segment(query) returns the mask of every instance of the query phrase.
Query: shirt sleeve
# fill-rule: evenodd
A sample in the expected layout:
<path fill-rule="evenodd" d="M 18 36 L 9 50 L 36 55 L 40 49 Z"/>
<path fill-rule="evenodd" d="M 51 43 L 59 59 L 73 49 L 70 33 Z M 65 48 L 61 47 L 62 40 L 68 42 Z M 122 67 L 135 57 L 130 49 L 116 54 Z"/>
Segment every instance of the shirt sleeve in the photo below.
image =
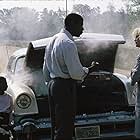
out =
<path fill-rule="evenodd" d="M 65 63 L 68 69 L 70 75 L 72 79 L 79 80 L 83 80 L 86 76 L 87 75 L 89 70 L 88 69 L 88 68 L 82 66 L 81 62 L 80 61 L 77 48 L 74 42 L 69 42 L 71 41 L 67 42 L 66 42 L 64 46 L 63 52 Z"/>

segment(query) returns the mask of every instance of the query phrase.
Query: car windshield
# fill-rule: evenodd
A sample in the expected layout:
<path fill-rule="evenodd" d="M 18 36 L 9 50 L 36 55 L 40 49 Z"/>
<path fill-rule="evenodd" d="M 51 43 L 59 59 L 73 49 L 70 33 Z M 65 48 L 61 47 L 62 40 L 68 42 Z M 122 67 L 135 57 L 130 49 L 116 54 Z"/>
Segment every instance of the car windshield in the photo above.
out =
<path fill-rule="evenodd" d="M 21 57 L 16 60 L 15 70 L 15 74 L 21 73 L 23 70 L 23 66 L 25 58 L 26 57 Z"/>

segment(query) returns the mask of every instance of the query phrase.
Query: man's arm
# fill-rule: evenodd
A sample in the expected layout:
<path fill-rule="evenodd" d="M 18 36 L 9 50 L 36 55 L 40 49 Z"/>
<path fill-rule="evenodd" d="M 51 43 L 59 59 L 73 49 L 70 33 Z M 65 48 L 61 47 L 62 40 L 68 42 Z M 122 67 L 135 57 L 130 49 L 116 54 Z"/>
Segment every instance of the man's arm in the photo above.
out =
<path fill-rule="evenodd" d="M 65 63 L 66 64 L 70 75 L 72 79 L 79 80 L 83 80 L 87 75 L 89 71 L 88 68 L 82 66 L 81 62 L 80 61 L 76 45 L 72 42 L 66 42 L 66 44 L 64 44 L 65 48 L 64 48 L 63 52 Z"/>

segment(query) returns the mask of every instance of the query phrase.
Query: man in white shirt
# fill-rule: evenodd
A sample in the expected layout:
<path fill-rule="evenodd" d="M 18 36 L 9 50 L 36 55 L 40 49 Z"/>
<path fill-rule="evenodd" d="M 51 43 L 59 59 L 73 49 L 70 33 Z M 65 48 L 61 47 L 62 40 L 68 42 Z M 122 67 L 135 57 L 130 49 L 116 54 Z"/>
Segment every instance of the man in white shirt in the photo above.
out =
<path fill-rule="evenodd" d="M 92 71 L 92 68 L 88 69 L 88 68 L 82 66 L 80 62 L 76 45 L 74 41 L 73 36 L 79 37 L 82 33 L 83 29 L 83 18 L 79 15 L 74 13 L 70 13 L 65 19 L 65 25 L 64 29 L 60 30 L 62 31 L 54 36 L 47 47 L 46 48 L 44 60 L 43 72 L 46 80 L 47 83 L 48 81 L 49 94 L 51 94 L 51 110 L 54 109 L 55 113 L 55 116 L 56 136 L 55 140 L 72 140 L 73 132 L 74 128 L 75 110 L 75 92 L 76 80 L 82 80 L 86 77 L 88 73 Z M 53 104 L 54 108 L 53 109 L 52 106 L 52 102 L 53 100 Z M 51 114 L 53 119 L 54 115 Z"/>

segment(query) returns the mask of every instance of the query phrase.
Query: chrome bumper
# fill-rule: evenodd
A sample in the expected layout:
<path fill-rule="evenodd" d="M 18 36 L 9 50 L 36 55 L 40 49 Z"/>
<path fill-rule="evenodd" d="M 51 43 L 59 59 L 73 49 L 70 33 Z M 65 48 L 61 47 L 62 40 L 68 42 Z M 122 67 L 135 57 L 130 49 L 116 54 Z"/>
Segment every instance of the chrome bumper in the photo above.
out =
<path fill-rule="evenodd" d="M 105 138 L 110 138 L 129 137 L 134 137 L 134 132 L 135 116 L 133 112 L 127 112 L 123 111 L 121 112 L 115 112 L 105 113 L 93 115 L 88 115 L 84 114 L 80 116 L 76 116 L 75 123 L 75 128 L 79 127 L 80 128 L 84 127 L 99 126 L 100 130 L 100 132 L 93 137 L 91 138 L 93 139 L 98 138 L 107 139 Z M 24 124 L 14 127 L 15 132 L 18 133 L 27 133 L 47 130 L 50 134 L 51 126 L 51 124 L 49 119 L 45 118 L 40 118 L 42 119 L 34 120 L 34 122 L 25 122 Z M 75 137 L 77 132 L 75 130 Z M 86 138 L 87 139 L 91 137 Z"/>

